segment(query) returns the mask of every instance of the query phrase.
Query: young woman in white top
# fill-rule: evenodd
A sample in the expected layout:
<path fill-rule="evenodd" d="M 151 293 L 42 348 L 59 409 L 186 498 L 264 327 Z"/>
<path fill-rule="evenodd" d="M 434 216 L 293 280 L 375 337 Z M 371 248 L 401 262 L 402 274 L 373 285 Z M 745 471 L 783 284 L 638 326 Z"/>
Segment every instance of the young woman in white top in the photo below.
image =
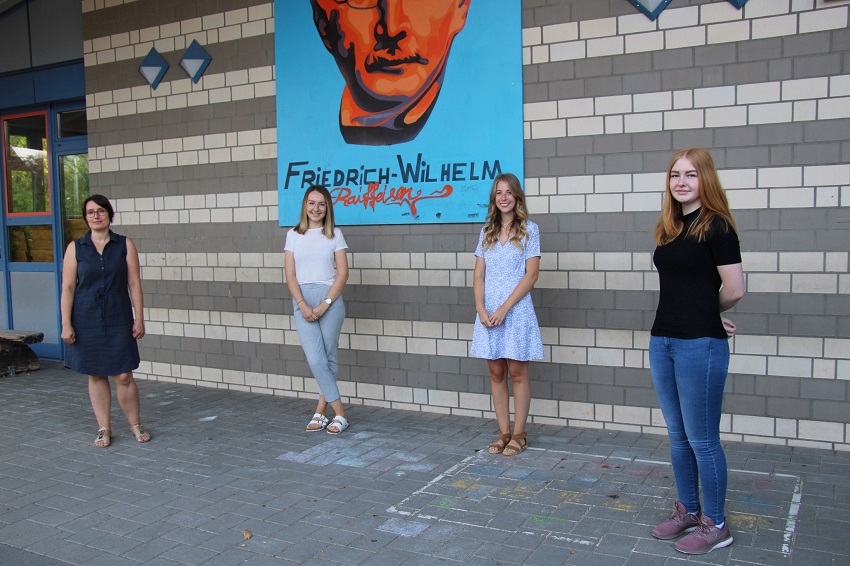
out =
<path fill-rule="evenodd" d="M 345 315 L 345 309 L 341 294 L 349 275 L 346 251 L 347 245 L 340 229 L 335 226 L 330 194 L 324 186 L 313 185 L 306 191 L 302 203 L 299 223 L 287 232 L 284 256 L 286 283 L 292 297 L 296 329 L 309 365 L 321 392 L 315 412 L 306 430 L 310 432 L 325 430 L 331 434 L 338 434 L 349 426 L 337 387 L 338 367 L 338 342 Z M 326 414 L 328 403 L 336 414 L 330 423 Z"/>

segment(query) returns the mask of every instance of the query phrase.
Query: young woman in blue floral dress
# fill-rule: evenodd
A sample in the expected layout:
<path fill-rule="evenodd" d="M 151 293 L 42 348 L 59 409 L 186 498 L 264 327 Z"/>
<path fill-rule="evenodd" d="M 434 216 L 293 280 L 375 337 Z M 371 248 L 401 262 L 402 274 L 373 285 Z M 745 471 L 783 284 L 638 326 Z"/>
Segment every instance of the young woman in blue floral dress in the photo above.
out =
<path fill-rule="evenodd" d="M 530 292 L 538 278 L 540 258 L 540 236 L 537 224 L 529 220 L 523 190 L 516 176 L 507 172 L 496 177 L 490 195 L 486 224 L 481 230 L 476 251 L 473 286 L 477 314 L 474 326 L 471 356 L 487 359 L 490 374 L 493 405 L 501 436 L 488 447 L 491 454 L 517 455 L 528 447 L 525 428 L 531 400 L 528 370 L 530 360 L 544 358 L 542 340 Z M 510 394 L 508 384 L 509 376 L 513 387 L 515 417 L 512 430 L 510 421 Z"/>

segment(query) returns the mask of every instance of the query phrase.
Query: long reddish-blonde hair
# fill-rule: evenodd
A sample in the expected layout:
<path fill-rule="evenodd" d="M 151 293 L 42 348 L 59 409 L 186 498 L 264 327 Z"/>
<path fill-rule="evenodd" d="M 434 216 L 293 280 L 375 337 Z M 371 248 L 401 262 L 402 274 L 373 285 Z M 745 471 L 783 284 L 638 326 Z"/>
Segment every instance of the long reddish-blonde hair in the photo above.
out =
<path fill-rule="evenodd" d="M 528 235 L 527 228 L 528 213 L 526 205 L 524 192 L 518 178 L 513 173 L 502 173 L 495 178 L 491 189 L 482 245 L 485 250 L 494 246 L 499 237 L 499 233 L 501 229 L 501 212 L 495 204 L 496 191 L 498 184 L 503 181 L 507 183 L 515 199 L 514 218 L 510 227 L 510 237 L 509 241 L 521 249 Z"/>
<path fill-rule="evenodd" d="M 657 246 L 665 245 L 680 235 L 683 229 L 682 206 L 673 196 L 670 186 L 672 169 L 680 159 L 689 159 L 697 173 L 701 207 L 698 217 L 689 229 L 688 236 L 696 238 L 700 242 L 705 240 L 709 232 L 713 220 L 717 215 L 724 220 L 726 229 L 736 229 L 736 224 L 732 215 L 726 195 L 719 178 L 715 164 L 709 152 L 702 148 L 686 148 L 678 151 L 673 155 L 667 170 L 665 194 L 659 219 L 655 227 L 654 236 Z"/>

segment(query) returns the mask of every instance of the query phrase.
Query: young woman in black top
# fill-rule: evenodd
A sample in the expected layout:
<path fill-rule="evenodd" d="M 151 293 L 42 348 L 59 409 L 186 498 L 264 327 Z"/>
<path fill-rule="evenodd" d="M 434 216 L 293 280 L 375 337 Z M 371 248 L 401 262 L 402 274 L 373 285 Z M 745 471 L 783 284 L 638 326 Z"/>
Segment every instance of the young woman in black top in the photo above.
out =
<path fill-rule="evenodd" d="M 724 510 L 727 480 L 727 464 L 721 444 L 719 431 L 723 394 L 729 363 L 728 339 L 737 330 L 731 321 L 721 318 L 720 313 L 733 307 L 743 297 L 745 285 L 736 226 L 712 158 L 705 149 L 691 148 L 678 151 L 671 160 L 667 174 L 667 187 L 660 217 L 655 228 L 656 248 L 653 259 L 660 277 L 660 298 L 650 340 L 649 353 L 653 382 L 668 429 L 672 463 L 678 494 L 673 516 L 653 529 L 653 537 L 666 540 L 690 533 L 675 543 L 674 549 L 687 554 L 701 554 L 730 545 L 733 539 L 726 522 Z M 700 482 L 704 505 L 700 504 Z"/>

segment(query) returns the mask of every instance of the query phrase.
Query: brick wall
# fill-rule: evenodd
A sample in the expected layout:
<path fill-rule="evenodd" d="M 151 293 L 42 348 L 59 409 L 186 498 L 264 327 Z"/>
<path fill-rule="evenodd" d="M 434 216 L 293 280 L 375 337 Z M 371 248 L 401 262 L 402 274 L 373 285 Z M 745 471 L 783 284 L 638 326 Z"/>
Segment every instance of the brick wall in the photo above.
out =
<path fill-rule="evenodd" d="M 646 350 L 657 297 L 651 231 L 660 208 L 666 165 L 675 148 L 697 145 L 709 148 L 717 162 L 740 229 L 748 294 L 730 315 L 740 327 L 733 348 L 722 429 L 728 439 L 850 450 L 850 272 L 850 39 L 847 0 L 750 0 L 741 11 L 724 0 L 675 0 L 653 23 L 624 0 L 523 0 L 526 192 L 542 237 L 541 277 L 534 292 L 547 358 L 531 365 L 534 422 L 663 433 L 663 421 L 651 386 Z M 255 0 L 172 1 L 87 0 L 83 2 L 92 190 L 115 198 L 117 229 L 135 238 L 141 253 L 148 319 L 140 377 L 273 394 L 312 397 L 318 394 L 297 340 L 281 266 L 285 229 L 277 226 L 274 30 L 273 5 Z M 487 417 L 492 416 L 486 363 L 467 356 L 475 314 L 470 281 L 479 225 L 344 226 L 352 271 L 344 294 L 348 315 L 341 340 L 341 390 L 346 402 Z M 176 67 L 181 53 L 196 38 L 214 57 L 203 79 L 195 85 Z M 173 65 L 156 92 L 147 87 L 136 69 L 152 45 Z"/>

